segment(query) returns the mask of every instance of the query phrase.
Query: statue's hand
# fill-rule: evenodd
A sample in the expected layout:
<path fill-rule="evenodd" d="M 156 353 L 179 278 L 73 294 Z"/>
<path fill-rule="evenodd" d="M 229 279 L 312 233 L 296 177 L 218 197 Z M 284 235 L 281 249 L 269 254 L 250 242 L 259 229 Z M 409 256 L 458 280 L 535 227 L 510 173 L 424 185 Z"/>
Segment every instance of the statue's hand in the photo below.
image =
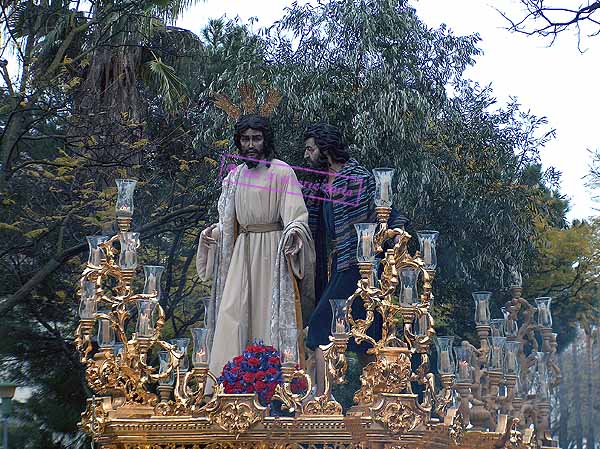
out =
<path fill-rule="evenodd" d="M 202 239 L 203 241 L 207 246 L 216 244 L 216 241 L 214 237 L 213 239 L 213 230 L 216 228 L 217 224 L 213 224 L 207 228 L 202 231 Z"/>
<path fill-rule="evenodd" d="M 293 256 L 297 255 L 300 251 L 302 247 L 302 240 L 297 232 L 293 232 L 289 239 L 285 249 L 285 254 L 289 256 Z"/>

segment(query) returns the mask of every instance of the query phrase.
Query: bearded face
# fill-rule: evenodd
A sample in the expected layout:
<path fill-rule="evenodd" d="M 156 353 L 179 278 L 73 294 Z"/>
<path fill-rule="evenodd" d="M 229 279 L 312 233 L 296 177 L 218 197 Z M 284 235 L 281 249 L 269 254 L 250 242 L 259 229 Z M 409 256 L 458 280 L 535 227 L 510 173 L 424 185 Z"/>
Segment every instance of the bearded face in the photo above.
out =
<path fill-rule="evenodd" d="M 244 161 L 249 168 L 255 168 L 260 160 L 264 159 L 264 137 L 262 131 L 250 128 L 240 133 L 240 155 L 252 159 L 250 160 Z"/>
<path fill-rule="evenodd" d="M 327 157 L 321 152 L 315 142 L 315 139 L 311 137 L 305 141 L 305 149 L 304 158 L 308 165 L 315 169 L 322 170 L 327 169 L 329 165 Z"/>

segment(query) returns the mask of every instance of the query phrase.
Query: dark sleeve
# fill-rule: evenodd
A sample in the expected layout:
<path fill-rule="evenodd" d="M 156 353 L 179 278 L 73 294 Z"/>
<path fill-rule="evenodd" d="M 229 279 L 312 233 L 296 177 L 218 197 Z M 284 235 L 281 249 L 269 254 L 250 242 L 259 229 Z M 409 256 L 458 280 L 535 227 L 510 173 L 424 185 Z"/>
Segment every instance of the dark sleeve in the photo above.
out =
<path fill-rule="evenodd" d="M 393 206 L 388 221 L 388 228 L 400 228 L 408 226 L 410 222 L 409 218 L 405 215 L 399 212 Z"/>

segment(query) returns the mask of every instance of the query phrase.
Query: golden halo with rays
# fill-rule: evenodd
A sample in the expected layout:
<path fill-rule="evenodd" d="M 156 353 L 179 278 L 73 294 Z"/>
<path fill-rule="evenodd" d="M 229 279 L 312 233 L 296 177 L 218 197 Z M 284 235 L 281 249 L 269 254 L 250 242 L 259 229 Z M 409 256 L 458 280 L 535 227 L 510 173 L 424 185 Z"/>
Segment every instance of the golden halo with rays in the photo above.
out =
<path fill-rule="evenodd" d="M 269 117 L 282 100 L 282 94 L 276 89 L 269 89 L 266 94 L 263 104 L 259 107 L 254 89 L 250 84 L 244 83 L 239 88 L 241 99 L 241 105 L 235 105 L 228 96 L 222 93 L 217 93 L 213 94 L 213 101 L 216 107 L 224 111 L 231 119 L 236 120 L 243 114 L 257 114 L 264 117 Z"/>

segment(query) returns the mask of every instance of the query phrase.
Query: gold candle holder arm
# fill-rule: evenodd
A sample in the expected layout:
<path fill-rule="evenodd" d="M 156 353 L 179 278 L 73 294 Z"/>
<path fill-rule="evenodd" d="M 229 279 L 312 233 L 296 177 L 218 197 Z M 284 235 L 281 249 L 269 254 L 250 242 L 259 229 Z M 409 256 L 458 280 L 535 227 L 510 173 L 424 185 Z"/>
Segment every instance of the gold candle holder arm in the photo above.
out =
<path fill-rule="evenodd" d="M 348 337 L 330 337 L 331 342 L 327 345 L 321 345 L 320 348 L 322 350 L 326 365 L 326 371 L 324 377 L 324 390 L 323 394 L 306 403 L 303 408 L 305 414 L 310 415 L 342 415 L 342 408 L 341 404 L 331 398 L 331 389 L 333 384 L 345 383 L 345 375 L 347 368 L 347 360 L 345 354 L 347 346 Z"/>

